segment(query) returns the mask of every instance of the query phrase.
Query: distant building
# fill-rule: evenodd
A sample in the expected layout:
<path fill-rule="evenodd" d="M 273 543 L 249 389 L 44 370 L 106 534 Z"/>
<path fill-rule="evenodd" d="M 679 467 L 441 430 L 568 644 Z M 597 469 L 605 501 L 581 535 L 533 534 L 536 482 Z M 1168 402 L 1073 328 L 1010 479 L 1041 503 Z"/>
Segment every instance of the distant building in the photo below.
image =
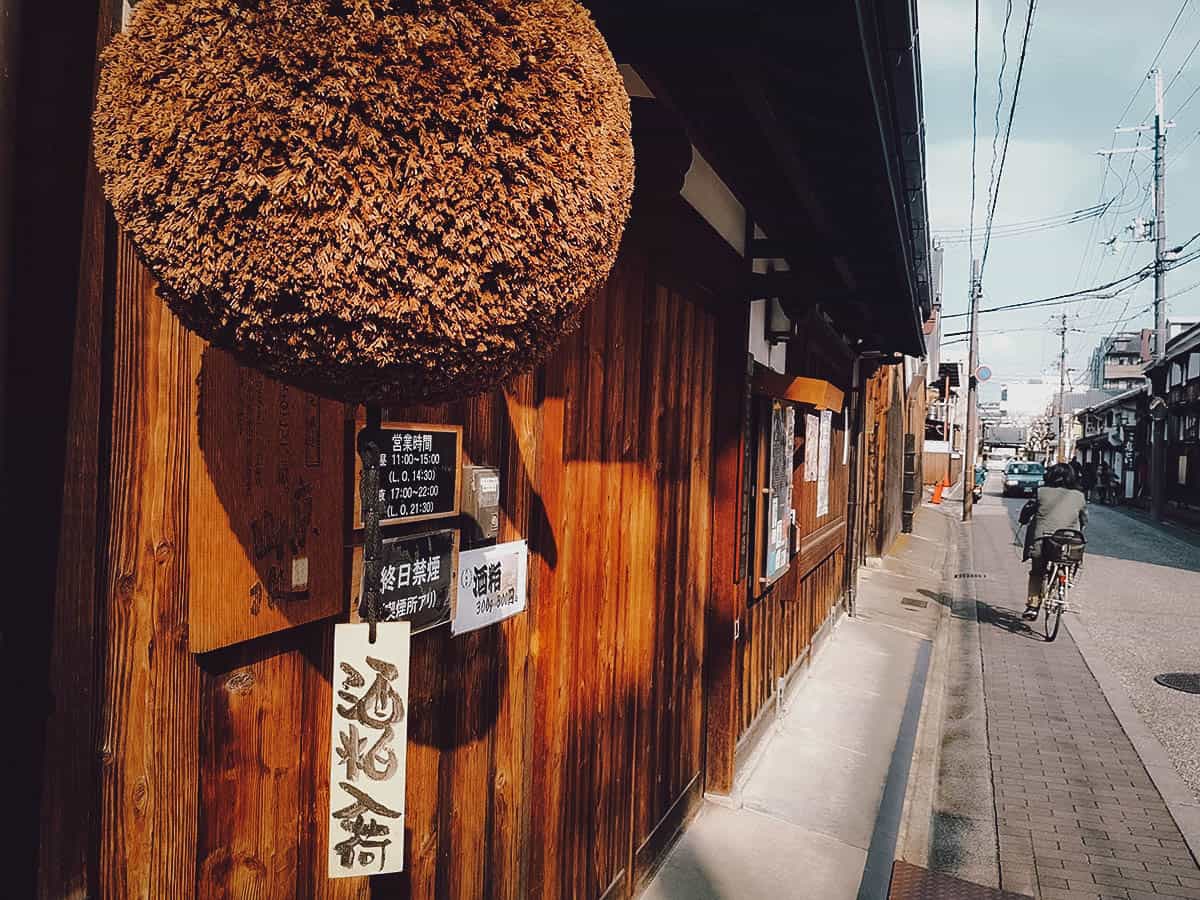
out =
<path fill-rule="evenodd" d="M 1153 382 L 1154 395 L 1164 399 L 1167 405 L 1163 459 L 1164 500 L 1192 507 L 1200 505 L 1200 325 L 1196 325 L 1178 334 L 1168 342 L 1164 359 L 1155 364 L 1148 373 Z"/>
<path fill-rule="evenodd" d="M 1093 352 L 1089 367 L 1089 383 L 1092 388 L 1119 392 L 1142 386 L 1144 382 L 1144 366 L 1152 360 L 1152 329 L 1143 329 L 1139 331 L 1120 332 L 1103 339 Z"/>
<path fill-rule="evenodd" d="M 1140 495 L 1144 489 L 1146 457 L 1145 428 L 1138 425 L 1140 412 L 1145 403 L 1146 385 L 1140 385 L 1116 396 L 1077 411 L 1074 416 L 1077 423 L 1074 457 L 1080 463 L 1096 472 L 1104 464 L 1115 477 L 1119 499 L 1130 500 Z"/>

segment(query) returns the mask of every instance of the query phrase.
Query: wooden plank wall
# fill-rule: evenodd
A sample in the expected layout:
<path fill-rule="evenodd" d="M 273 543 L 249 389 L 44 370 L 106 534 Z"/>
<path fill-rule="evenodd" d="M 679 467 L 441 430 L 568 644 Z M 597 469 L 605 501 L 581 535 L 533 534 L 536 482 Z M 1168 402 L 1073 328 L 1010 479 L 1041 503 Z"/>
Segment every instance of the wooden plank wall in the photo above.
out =
<path fill-rule="evenodd" d="M 879 368 L 866 380 L 865 389 L 866 407 L 864 421 L 866 484 L 864 499 L 864 513 L 866 524 L 863 535 L 865 554 L 877 557 L 885 555 L 900 528 L 903 484 L 903 435 L 906 416 L 902 366 L 884 366 Z"/>
<path fill-rule="evenodd" d="M 778 678 L 788 674 L 809 648 L 815 634 L 840 599 L 842 593 L 849 465 L 842 465 L 842 449 L 846 436 L 841 414 L 833 414 L 832 459 L 830 474 L 830 515 L 816 518 L 817 482 L 804 480 L 803 453 L 798 454 L 793 473 L 793 495 L 800 535 L 800 552 L 793 558 L 788 571 L 772 587 L 769 593 L 745 612 L 737 656 L 738 710 L 739 735 L 744 736 L 776 692 Z M 815 412 L 812 408 L 797 406 L 797 430 L 803 433 L 803 414 Z"/>
<path fill-rule="evenodd" d="M 369 890 L 391 897 L 627 897 L 701 791 L 704 606 L 710 587 L 714 317 L 660 277 L 648 252 L 626 245 L 613 275 L 574 333 L 540 369 L 487 396 L 439 407 L 388 410 L 403 419 L 462 423 L 465 461 L 503 466 L 502 540 L 528 536 L 532 552 L 529 612 L 490 629 L 456 638 L 443 628 L 415 637 L 412 655 L 405 874 L 377 879 Z M 221 598 L 222 580 L 195 578 L 198 567 L 220 567 L 229 555 L 253 553 L 248 504 L 195 504 L 192 479 L 212 477 L 213 460 L 196 437 L 196 380 L 204 349 L 163 305 L 128 242 L 120 240 L 114 276 L 112 447 L 103 597 L 99 886 L 102 896 L 366 897 L 366 882 L 326 879 L 331 623 L 321 619 L 196 656 L 188 648 L 191 604 L 247 610 L 244 589 Z M 324 452 L 311 477 L 320 510 L 336 495 L 344 512 L 347 459 Z M 311 604 L 329 604 L 329 586 L 313 578 Z M 345 533 L 310 535 L 309 540 L 351 541 Z"/>

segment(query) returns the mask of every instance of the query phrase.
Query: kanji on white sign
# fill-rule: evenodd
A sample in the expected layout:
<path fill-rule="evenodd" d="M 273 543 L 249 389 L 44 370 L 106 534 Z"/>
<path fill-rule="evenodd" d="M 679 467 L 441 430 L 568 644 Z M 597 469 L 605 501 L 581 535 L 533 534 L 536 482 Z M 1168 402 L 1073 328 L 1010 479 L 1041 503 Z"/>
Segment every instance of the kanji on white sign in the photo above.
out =
<path fill-rule="evenodd" d="M 409 622 L 378 622 L 375 644 L 369 642 L 369 624 L 339 624 L 335 626 L 330 762 L 329 877 L 361 876 L 403 871 L 406 739 L 407 729 L 410 626 Z"/>

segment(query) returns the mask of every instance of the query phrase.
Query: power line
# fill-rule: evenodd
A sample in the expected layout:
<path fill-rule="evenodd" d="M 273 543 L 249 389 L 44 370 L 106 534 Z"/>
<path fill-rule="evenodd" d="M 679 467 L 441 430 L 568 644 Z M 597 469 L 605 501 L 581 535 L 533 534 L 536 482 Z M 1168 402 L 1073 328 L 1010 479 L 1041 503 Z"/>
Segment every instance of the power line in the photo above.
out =
<path fill-rule="evenodd" d="M 999 195 L 1015 113 L 1018 103 L 1021 83 L 1037 0 L 1029 0 L 1013 91 L 1000 159 L 996 177 L 995 190 L 990 199 L 990 207 L 987 219 L 988 232 L 984 238 L 984 245 L 980 269 L 980 280 L 982 280 L 986 265 L 990 243 L 990 233 Z"/>
<path fill-rule="evenodd" d="M 1200 86 L 1199 84 L 1174 111 L 1177 116 L 1191 101 L 1200 91 Z"/>
<path fill-rule="evenodd" d="M 1169 28 L 1163 38 L 1147 69 L 1153 69 L 1176 29 L 1191 0 L 1183 0 Z M 1077 286 L 1093 250 L 1095 238 L 1103 221 L 1098 218 L 1094 228 L 1090 230 L 1073 286 Z M 1118 117 L 1118 122 L 1123 120 L 1147 84 L 1147 79 L 1139 79 L 1138 83 Z M 1115 148 L 1116 140 L 1115 132 L 1110 145 L 1110 154 L 1106 156 L 1106 165 L 1102 172 L 1099 198 L 1104 197 L 1104 188 L 1108 174 L 1112 169 L 1111 150 Z M 1123 198 L 1133 171 L 1136 153 L 1131 153 L 1130 165 L 1120 196 Z M 1091 280 L 1096 280 L 1103 265 L 1104 258 L 1101 254 Z M 1135 148 L 1140 144 L 1141 136 L 1139 132 L 1135 144 Z M 1146 121 L 1152 111 L 1142 118 L 1142 123 Z"/>
<path fill-rule="evenodd" d="M 1168 83 L 1166 89 L 1168 93 L 1180 76 L 1190 60 L 1200 46 L 1200 38 L 1198 38 L 1189 51 L 1184 60 L 1179 67 Z"/>
<path fill-rule="evenodd" d="M 1044 333 L 1046 329 L 1045 324 L 1037 326 L 996 328 L 980 330 L 980 335 L 987 335 L 1036 332 Z M 1152 306 L 1147 306 L 1133 313 L 1126 316 L 1123 311 L 1122 317 L 1114 320 L 1094 323 L 1089 327 L 1093 328 L 1124 324 L 1152 310 Z M 943 333 L 943 337 L 957 337 L 970 334 L 968 330 Z M 1200 287 L 1200 281 L 1192 287 Z"/>
<path fill-rule="evenodd" d="M 1021 236 L 1042 232 L 1093 220 L 1107 212 L 1110 205 L 1106 204 L 1042 220 L 1031 220 L 995 226 L 991 229 L 990 236 L 994 238 L 1003 238 Z M 956 230 L 948 229 L 935 231 L 935 235 L 945 244 L 963 244 L 988 233 L 985 228 L 979 228 L 971 233 L 965 227 Z"/>
<path fill-rule="evenodd" d="M 1001 114 L 1004 104 L 1004 76 L 1008 60 L 1007 37 L 1013 6 L 1013 0 L 1006 0 L 1006 4 L 1001 37 L 1001 61 L 997 78 L 997 98 L 995 110 L 991 150 L 987 207 L 991 209 L 996 188 L 998 152 L 998 144 L 1001 128 Z M 991 219 L 989 215 L 987 231 L 990 235 Z"/>
<path fill-rule="evenodd" d="M 1183 14 L 1192 0 L 1184 0 L 1181 5 L 1170 27 L 1161 42 L 1148 69 L 1152 69 L 1157 63 L 1162 53 L 1174 32 Z M 1118 121 L 1123 119 L 1145 86 L 1145 80 L 1141 81 L 1119 116 Z"/>
<path fill-rule="evenodd" d="M 975 227 L 976 186 L 976 160 L 978 103 L 979 59 L 980 13 L 980 0 L 975 0 L 974 11 L 973 81 L 972 102 L 971 196 L 970 203 L 970 232 L 973 236 Z M 970 255 L 974 259 L 974 240 L 972 236 L 969 242 Z"/>
<path fill-rule="evenodd" d="M 1146 270 L 1142 269 L 1127 275 L 1115 281 L 1085 289 L 1065 293 L 1035 300 L 1024 301 L 979 310 L 982 312 L 993 312 L 1025 308 L 1034 306 L 1055 304 L 1059 301 L 1065 301 L 1072 302 L 1087 299 L 1109 299 L 1109 296 L 1099 297 L 1100 292 L 1110 289 L 1125 282 L 1135 279 L 1139 282 L 1147 278 Z M 943 315 L 943 319 L 965 317 L 968 313 L 954 313 Z"/>

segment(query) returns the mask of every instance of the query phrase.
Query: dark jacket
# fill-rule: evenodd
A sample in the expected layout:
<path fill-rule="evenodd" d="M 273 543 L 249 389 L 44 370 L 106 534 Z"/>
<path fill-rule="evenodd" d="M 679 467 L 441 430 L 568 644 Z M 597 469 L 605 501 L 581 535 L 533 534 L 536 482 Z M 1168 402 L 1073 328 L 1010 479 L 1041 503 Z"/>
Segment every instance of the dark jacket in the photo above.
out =
<path fill-rule="evenodd" d="M 1028 502 L 1021 514 L 1021 521 L 1030 523 L 1026 531 L 1023 558 L 1027 560 L 1040 554 L 1041 543 L 1038 539 L 1051 535 L 1059 529 L 1075 529 L 1083 531 L 1087 523 L 1086 500 L 1083 494 L 1076 490 L 1057 487 L 1041 487 L 1036 499 Z"/>

